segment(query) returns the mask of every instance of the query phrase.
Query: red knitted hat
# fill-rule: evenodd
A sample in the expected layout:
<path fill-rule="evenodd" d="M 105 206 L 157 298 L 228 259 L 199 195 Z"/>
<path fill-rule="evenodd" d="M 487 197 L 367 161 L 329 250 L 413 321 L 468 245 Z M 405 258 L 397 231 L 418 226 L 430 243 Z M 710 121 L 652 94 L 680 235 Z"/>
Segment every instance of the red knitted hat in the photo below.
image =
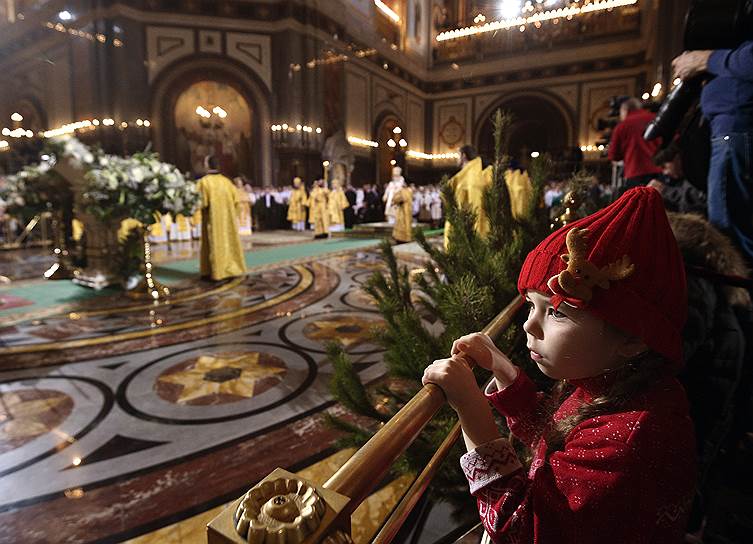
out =
<path fill-rule="evenodd" d="M 544 239 L 525 259 L 518 281 L 518 289 L 523 296 L 528 289 L 552 294 L 551 301 L 556 309 L 563 301 L 579 308 L 583 308 L 621 330 L 639 338 L 653 350 L 669 359 L 678 368 L 682 366 L 682 346 L 681 333 L 687 314 L 686 284 L 683 260 L 667 218 L 660 194 L 652 188 L 640 187 L 628 191 L 610 206 L 561 228 Z"/>

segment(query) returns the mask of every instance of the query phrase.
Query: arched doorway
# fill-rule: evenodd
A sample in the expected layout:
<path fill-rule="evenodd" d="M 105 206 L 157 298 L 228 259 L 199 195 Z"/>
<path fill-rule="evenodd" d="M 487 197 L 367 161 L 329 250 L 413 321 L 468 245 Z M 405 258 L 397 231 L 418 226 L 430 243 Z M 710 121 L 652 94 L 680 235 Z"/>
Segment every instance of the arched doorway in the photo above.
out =
<path fill-rule="evenodd" d="M 393 166 L 400 166 L 403 170 L 405 175 L 405 149 L 398 144 L 400 140 L 405 138 L 405 125 L 399 120 L 397 116 L 391 113 L 387 113 L 377 122 L 376 139 L 379 145 L 377 149 L 377 180 L 383 187 L 390 181 Z M 388 145 L 389 139 L 395 142 L 394 148 Z"/>
<path fill-rule="evenodd" d="M 50 128 L 47 124 L 46 116 L 42 107 L 36 98 L 29 97 L 25 97 L 15 101 L 8 101 L 9 104 L 13 104 L 12 110 L 4 120 L 6 124 L 12 113 L 19 113 L 24 119 L 17 125 L 33 132 L 38 132 Z M 10 128 L 15 128 L 15 124 L 14 126 Z"/>
<path fill-rule="evenodd" d="M 479 153 L 486 160 L 493 160 L 494 153 L 493 117 L 498 108 L 511 114 L 513 119 L 508 135 L 510 157 L 527 165 L 531 152 L 535 151 L 540 153 L 547 152 L 555 156 L 562 155 L 572 144 L 572 126 L 571 115 L 552 99 L 539 94 L 524 94 L 505 98 L 487 110 L 479 122 L 475 139 Z"/>
<path fill-rule="evenodd" d="M 219 158 L 222 172 L 229 176 L 241 175 L 250 178 L 254 174 L 252 147 L 254 143 L 251 138 L 253 114 L 245 98 L 232 87 L 217 81 L 206 80 L 194 83 L 180 94 L 176 101 L 173 117 L 176 131 L 176 164 L 179 168 L 197 173 L 202 171 L 204 157 L 211 153 Z"/>
<path fill-rule="evenodd" d="M 152 108 L 153 132 L 155 147 L 167 161 L 176 163 L 181 169 L 188 169 L 195 174 L 202 174 L 197 169 L 202 156 L 210 152 L 220 155 L 224 170 L 228 175 L 243 174 L 255 185 L 273 184 L 272 160 L 270 99 L 268 89 L 246 68 L 227 58 L 210 56 L 179 61 L 161 73 L 153 86 Z"/>

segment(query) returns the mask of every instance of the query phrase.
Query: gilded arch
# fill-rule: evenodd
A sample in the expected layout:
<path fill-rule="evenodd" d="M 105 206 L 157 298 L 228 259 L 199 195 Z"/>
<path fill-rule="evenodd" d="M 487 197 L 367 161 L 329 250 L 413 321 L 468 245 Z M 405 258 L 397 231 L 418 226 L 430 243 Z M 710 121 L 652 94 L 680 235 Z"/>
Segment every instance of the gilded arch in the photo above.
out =
<path fill-rule="evenodd" d="M 203 55 L 184 58 L 166 67 L 152 84 L 151 103 L 151 114 L 155 147 L 167 160 L 175 161 L 178 154 L 176 146 L 177 129 L 173 118 L 175 105 L 180 95 L 193 84 L 202 81 L 216 81 L 229 85 L 239 93 L 251 107 L 253 114 L 251 122 L 251 152 L 256 155 L 253 175 L 255 184 L 268 185 L 273 183 L 271 127 L 271 97 L 266 87 L 258 77 L 237 61 L 226 57 L 211 55 Z"/>
<path fill-rule="evenodd" d="M 498 99 L 492 102 L 474 122 L 473 139 L 474 145 L 481 150 L 490 137 L 491 132 L 489 119 L 498 108 L 511 110 L 513 113 L 522 106 L 527 107 L 538 105 L 537 112 L 541 114 L 542 118 L 537 120 L 540 124 L 549 117 L 546 127 L 547 131 L 556 132 L 550 140 L 553 146 L 559 148 L 566 148 L 576 145 L 577 139 L 577 124 L 575 120 L 575 114 L 570 107 L 562 98 L 546 90 L 522 90 L 500 95 Z"/>

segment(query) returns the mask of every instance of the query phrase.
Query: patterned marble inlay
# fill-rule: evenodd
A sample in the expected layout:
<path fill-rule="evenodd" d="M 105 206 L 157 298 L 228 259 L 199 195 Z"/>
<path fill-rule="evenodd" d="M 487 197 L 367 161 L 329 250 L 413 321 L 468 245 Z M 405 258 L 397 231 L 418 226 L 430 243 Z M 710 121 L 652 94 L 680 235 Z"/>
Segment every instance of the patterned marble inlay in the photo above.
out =
<path fill-rule="evenodd" d="M 335 340 L 341 342 L 345 348 L 353 348 L 368 342 L 372 339 L 371 328 L 383 326 L 384 322 L 380 319 L 368 318 L 357 315 L 339 315 L 341 316 L 325 317 L 311 321 L 303 329 L 303 334 L 308 338 L 322 343 Z"/>
<path fill-rule="evenodd" d="M 59 426 L 70 414 L 73 407 L 73 400 L 67 395 L 59 391 L 44 389 L 16 389 L 0 393 L 0 454 L 22 446 L 41 435 L 46 433 Z"/>
<path fill-rule="evenodd" d="M 257 269 L 246 277 L 210 287 L 199 281 L 164 305 L 149 308 L 104 296 L 58 313 L 33 314 L 4 325 L 0 355 L 0 542 L 120 542 L 209 509 L 253 486 L 277 466 L 298 470 L 327 455 L 339 433 L 327 423 L 327 414 L 356 420 L 332 399 L 329 386 L 333 370 L 322 343 L 337 339 L 346 346 L 363 381 L 368 384 L 384 375 L 383 348 L 372 340 L 371 329 L 383 323 L 372 302 L 360 291 L 359 281 L 383 266 L 376 251 L 357 251 Z M 366 512 L 362 526 L 375 527 L 384 510 Z M 385 504 L 400 495 L 382 490 L 378 502 Z"/>
<path fill-rule="evenodd" d="M 196 405 L 219 404 L 234 402 L 260 394 L 279 383 L 287 368 L 284 361 L 270 354 L 255 352 L 223 352 L 215 354 L 209 354 L 175 365 L 161 374 L 157 379 L 154 386 L 157 393 L 160 397 L 172 403 Z"/>

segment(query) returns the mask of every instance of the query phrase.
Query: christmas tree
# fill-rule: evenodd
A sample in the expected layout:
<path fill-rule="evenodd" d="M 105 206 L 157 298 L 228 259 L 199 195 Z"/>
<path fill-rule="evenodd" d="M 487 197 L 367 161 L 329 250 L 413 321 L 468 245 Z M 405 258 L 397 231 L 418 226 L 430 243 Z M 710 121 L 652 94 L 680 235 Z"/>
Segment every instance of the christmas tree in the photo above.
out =
<path fill-rule="evenodd" d="M 386 323 L 384 328 L 374 331 L 377 341 L 385 348 L 384 358 L 388 368 L 388 379 L 371 391 L 361 382 L 344 349 L 337 343 L 328 344 L 327 351 L 335 369 L 331 389 L 335 397 L 350 410 L 361 416 L 359 424 L 331 417 L 332 425 L 346 432 L 338 447 L 361 446 L 370 438 L 380 423 L 387 421 L 420 389 L 424 368 L 434 360 L 449 356 L 452 342 L 462 335 L 481 330 L 517 295 L 516 280 L 525 256 L 548 231 L 549 221 L 545 211 L 539 209 L 543 185 L 551 166 L 548 157 L 542 156 L 533 160 L 529 169 L 533 190 L 526 212 L 514 218 L 505 177 L 509 162 L 506 152 L 506 136 L 511 117 L 497 110 L 494 119 L 495 155 L 492 165 L 492 182 L 483 195 L 483 208 L 489 220 L 490 232 L 483 238 L 475 231 L 476 213 L 467 206 L 458 206 L 451 182 L 445 177 L 442 182 L 442 194 L 446 218 L 452 224 L 447 251 L 425 237 L 419 228 L 413 234 L 430 260 L 425 270 L 412 275 L 406 266 L 400 266 L 389 242 L 382 242 L 381 249 L 388 273 L 374 273 L 364 288 L 375 302 Z M 432 420 L 419 438 L 393 468 L 395 473 L 420 472 L 457 420 L 455 412 L 446 406 Z M 461 451 L 459 445 L 432 483 L 455 505 L 469 504 L 467 485 L 456 463 Z M 511 326 L 496 344 L 517 361 L 529 360 L 524 353 L 525 337 L 519 323 Z M 442 323 L 441 332 L 427 326 L 427 316 Z M 480 384 L 489 377 L 482 369 L 475 371 Z"/>

